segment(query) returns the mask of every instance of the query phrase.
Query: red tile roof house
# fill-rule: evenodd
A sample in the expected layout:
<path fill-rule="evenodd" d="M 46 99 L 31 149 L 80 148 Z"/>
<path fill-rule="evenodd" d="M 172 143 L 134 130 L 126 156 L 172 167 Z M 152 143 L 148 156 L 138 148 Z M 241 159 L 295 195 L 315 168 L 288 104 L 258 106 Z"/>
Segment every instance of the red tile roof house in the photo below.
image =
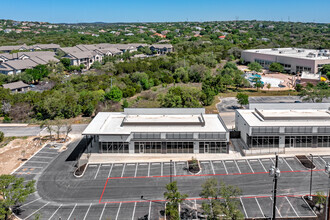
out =
<path fill-rule="evenodd" d="M 217 38 L 221 39 L 225 39 L 226 36 L 220 36 Z"/>

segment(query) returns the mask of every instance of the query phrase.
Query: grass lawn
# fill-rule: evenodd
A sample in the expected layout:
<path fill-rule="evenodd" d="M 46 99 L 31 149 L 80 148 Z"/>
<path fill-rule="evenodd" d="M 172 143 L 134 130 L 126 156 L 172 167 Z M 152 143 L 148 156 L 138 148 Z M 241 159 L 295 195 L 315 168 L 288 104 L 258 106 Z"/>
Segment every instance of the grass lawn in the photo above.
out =
<path fill-rule="evenodd" d="M 252 97 L 253 96 L 287 96 L 289 95 L 294 96 L 298 94 L 298 92 L 291 90 L 272 91 L 262 90 L 257 91 L 257 89 L 247 88 L 243 88 L 245 89 L 238 89 L 238 91 L 228 90 L 228 91 L 224 93 L 220 93 L 216 96 L 215 96 L 213 101 L 211 105 L 205 107 L 206 111 L 206 113 L 211 114 L 219 113 L 216 107 L 216 105 L 220 102 L 221 98 L 232 97 L 236 97 L 236 96 L 238 92 L 242 92 L 247 94 Z"/>

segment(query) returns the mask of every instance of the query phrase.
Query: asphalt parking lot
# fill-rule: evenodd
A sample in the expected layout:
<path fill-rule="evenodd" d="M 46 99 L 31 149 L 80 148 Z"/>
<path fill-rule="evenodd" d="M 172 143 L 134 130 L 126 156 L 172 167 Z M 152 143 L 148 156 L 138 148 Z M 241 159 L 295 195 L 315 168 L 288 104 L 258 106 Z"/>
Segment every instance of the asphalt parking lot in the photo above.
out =
<path fill-rule="evenodd" d="M 35 219 L 36 215 L 41 219 L 77 219 L 158 219 L 165 207 L 165 202 L 163 198 L 164 186 L 170 181 L 171 167 L 170 162 L 119 163 L 97 164 L 89 164 L 83 177 L 79 179 L 73 177 L 72 172 L 74 161 L 66 162 L 68 156 L 74 147 L 68 147 L 68 151 L 58 154 L 56 149 L 46 147 L 41 150 L 15 172 L 15 175 L 38 180 L 38 191 L 30 196 L 26 202 L 20 207 L 19 217 L 23 219 Z M 172 169 L 173 180 L 177 180 L 179 189 L 183 193 L 187 193 L 190 197 L 184 202 L 195 209 L 195 217 L 200 215 L 202 201 L 199 196 L 201 184 L 209 177 L 214 177 L 227 183 L 236 185 L 244 191 L 239 199 L 240 209 L 246 218 L 264 218 L 270 216 L 272 203 L 271 192 L 272 181 L 268 174 L 268 168 L 274 164 L 274 157 L 259 159 L 219 160 L 200 161 L 202 171 L 197 175 L 193 175 L 186 171 L 187 161 L 172 162 Z M 279 187 L 284 190 L 279 190 L 277 201 L 277 217 L 314 217 L 315 213 L 310 208 L 302 197 L 308 189 L 309 177 L 309 171 L 294 157 L 280 157 L 279 166 L 282 173 L 279 182 Z M 314 156 L 313 160 L 317 166 L 313 175 L 315 179 L 313 186 L 316 190 L 324 188 L 327 177 L 323 171 L 325 162 L 330 162 L 330 156 Z"/>

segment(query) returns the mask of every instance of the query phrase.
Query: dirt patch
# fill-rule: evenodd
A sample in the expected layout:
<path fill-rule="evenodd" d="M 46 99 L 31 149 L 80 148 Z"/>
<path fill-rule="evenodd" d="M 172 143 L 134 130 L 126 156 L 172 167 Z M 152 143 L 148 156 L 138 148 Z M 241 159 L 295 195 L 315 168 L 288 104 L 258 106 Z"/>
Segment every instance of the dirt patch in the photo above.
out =
<path fill-rule="evenodd" d="M 22 164 L 27 158 L 29 158 L 37 151 L 42 147 L 45 142 L 45 141 L 41 140 L 38 138 L 32 137 L 28 137 L 30 138 L 24 139 L 20 138 L 13 140 L 10 142 L 4 147 L 0 149 L 0 175 L 3 174 L 9 174 Z"/>
<path fill-rule="evenodd" d="M 304 155 L 296 155 L 296 158 L 301 162 L 303 166 L 309 169 L 315 169 L 316 166 L 313 164 L 311 160 Z"/>

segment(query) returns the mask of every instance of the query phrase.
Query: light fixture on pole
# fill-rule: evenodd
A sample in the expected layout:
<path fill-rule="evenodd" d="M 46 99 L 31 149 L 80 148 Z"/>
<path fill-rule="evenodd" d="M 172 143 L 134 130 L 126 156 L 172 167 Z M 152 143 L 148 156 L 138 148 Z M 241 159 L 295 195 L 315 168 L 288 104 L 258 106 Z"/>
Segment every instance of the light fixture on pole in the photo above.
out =
<path fill-rule="evenodd" d="M 269 175 L 274 178 L 273 181 L 274 182 L 273 187 L 273 206 L 272 215 L 272 219 L 275 220 L 276 216 L 276 201 L 277 185 L 277 181 L 280 176 L 280 171 L 278 167 L 278 156 L 276 153 L 276 159 L 275 166 L 272 166 L 269 170 Z"/>
<path fill-rule="evenodd" d="M 313 156 L 314 155 L 310 154 L 311 158 L 312 158 L 310 166 L 310 187 L 309 200 L 313 201 L 312 200 L 312 179 L 313 175 L 312 177 L 313 171 L 313 165 L 314 167 L 313 162 Z"/>

